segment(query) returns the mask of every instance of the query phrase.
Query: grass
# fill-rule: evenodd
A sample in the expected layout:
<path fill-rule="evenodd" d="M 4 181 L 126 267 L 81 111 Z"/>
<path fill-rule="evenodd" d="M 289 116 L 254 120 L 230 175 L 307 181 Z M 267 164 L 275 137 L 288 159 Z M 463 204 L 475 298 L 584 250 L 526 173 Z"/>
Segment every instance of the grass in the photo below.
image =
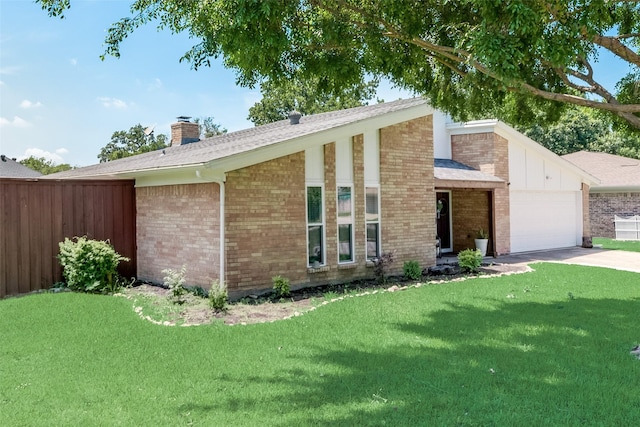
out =
<path fill-rule="evenodd" d="M 618 240 L 606 238 L 593 238 L 593 244 L 601 245 L 605 249 L 611 249 L 629 251 L 636 252 L 640 252 L 640 241 Z"/>
<path fill-rule="evenodd" d="M 180 425 L 346 425 L 573 426 L 582 425 L 633 425 L 640 416 L 640 396 L 636 379 L 640 378 L 640 361 L 628 354 L 632 346 L 639 343 L 640 274 L 620 271 L 554 264 L 538 264 L 534 273 L 471 280 L 346 299 L 293 319 L 269 324 L 238 326 L 163 327 L 143 321 L 131 310 L 131 302 L 122 298 L 67 293 L 43 294 L 0 301 L 0 425 L 132 425 L 149 426 Z"/>

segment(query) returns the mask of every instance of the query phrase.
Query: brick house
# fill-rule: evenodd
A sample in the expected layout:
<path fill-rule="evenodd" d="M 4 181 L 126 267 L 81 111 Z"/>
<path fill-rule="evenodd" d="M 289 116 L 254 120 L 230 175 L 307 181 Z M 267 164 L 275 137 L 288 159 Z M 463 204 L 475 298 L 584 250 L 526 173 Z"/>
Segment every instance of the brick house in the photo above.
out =
<path fill-rule="evenodd" d="M 463 123 L 448 123 L 444 115 L 435 111 L 434 117 L 435 149 L 435 185 L 438 199 L 451 204 L 450 214 L 438 219 L 438 233 L 442 240 L 443 252 L 451 251 L 455 252 L 474 245 L 475 234 L 479 228 L 490 231 L 489 252 L 495 256 L 512 253 L 568 247 L 591 243 L 588 210 L 588 189 L 597 179 L 514 129 L 497 120 L 486 120 Z M 438 164 L 450 160 L 460 163 L 455 169 L 441 169 Z"/>
<path fill-rule="evenodd" d="M 432 109 L 424 100 L 416 98 L 303 117 L 297 122 L 295 118 L 198 141 L 198 124 L 181 121 L 172 126 L 172 146 L 166 149 L 56 174 L 50 178 L 136 179 L 137 270 L 140 279 L 162 281 L 162 270 L 186 265 L 188 283 L 207 287 L 213 279 L 223 278 L 233 298 L 271 288 L 271 277 L 278 274 L 289 278 L 293 288 L 373 276 L 373 260 L 387 252 L 395 253 L 391 273 L 401 273 L 404 261 L 417 260 L 423 268 L 436 264 L 436 236 L 447 231 L 450 251 L 474 246 L 466 236 L 478 226 L 490 230 L 494 255 L 513 251 L 513 237 L 521 233 L 512 217 L 511 139 L 524 137 L 498 121 L 478 124 L 448 124 L 444 115 Z M 572 210 L 571 238 L 559 242 L 552 239 L 542 244 L 543 248 L 578 245 L 589 226 L 582 221 L 583 188 L 593 180 L 580 170 L 529 140 L 515 145 L 517 154 L 543 158 L 542 163 L 525 163 L 525 168 L 546 165 L 564 179 L 558 190 L 571 192 Z M 448 210 L 439 216 L 448 220 L 448 230 L 441 229 L 445 221 L 436 222 L 436 197 L 448 197 Z M 524 188 L 544 192 L 546 186 L 536 187 Z M 518 250 L 532 249 L 519 244 Z"/>
<path fill-rule="evenodd" d="M 640 215 L 640 160 L 604 153 L 581 151 L 562 156 L 565 159 L 598 178 L 601 181 L 590 189 L 589 206 L 590 220 L 592 228 L 592 235 L 598 237 L 616 238 L 614 216 L 628 217 Z"/>

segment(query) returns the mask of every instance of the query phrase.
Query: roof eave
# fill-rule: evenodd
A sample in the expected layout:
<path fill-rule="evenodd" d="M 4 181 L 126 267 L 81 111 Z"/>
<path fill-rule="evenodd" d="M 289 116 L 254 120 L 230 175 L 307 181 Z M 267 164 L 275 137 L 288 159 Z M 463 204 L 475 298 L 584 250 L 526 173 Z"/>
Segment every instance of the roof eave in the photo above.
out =
<path fill-rule="evenodd" d="M 435 178 L 435 182 L 434 184 L 436 189 L 490 189 L 505 188 L 507 187 L 507 183 L 503 181 L 488 181 L 466 180 L 444 179 Z"/>
<path fill-rule="evenodd" d="M 602 186 L 598 185 L 590 188 L 590 193 L 626 192 L 640 192 L 640 185 L 606 185 Z"/>
<path fill-rule="evenodd" d="M 384 128 L 393 125 L 433 114 L 434 108 L 425 103 L 397 111 L 359 120 L 313 133 L 307 134 L 239 153 L 212 160 L 206 163 L 207 168 L 222 174 L 266 161 L 300 152 L 312 147 L 329 143 Z"/>

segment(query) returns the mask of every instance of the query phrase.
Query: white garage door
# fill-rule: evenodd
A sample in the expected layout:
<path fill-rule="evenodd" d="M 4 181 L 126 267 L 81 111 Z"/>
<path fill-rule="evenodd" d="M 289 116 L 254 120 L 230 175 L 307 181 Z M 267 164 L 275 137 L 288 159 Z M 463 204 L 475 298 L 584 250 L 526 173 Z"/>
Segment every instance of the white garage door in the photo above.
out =
<path fill-rule="evenodd" d="M 519 252 L 576 246 L 581 242 L 582 227 L 581 216 L 581 199 L 580 192 L 511 191 L 510 196 L 511 253 Z"/>

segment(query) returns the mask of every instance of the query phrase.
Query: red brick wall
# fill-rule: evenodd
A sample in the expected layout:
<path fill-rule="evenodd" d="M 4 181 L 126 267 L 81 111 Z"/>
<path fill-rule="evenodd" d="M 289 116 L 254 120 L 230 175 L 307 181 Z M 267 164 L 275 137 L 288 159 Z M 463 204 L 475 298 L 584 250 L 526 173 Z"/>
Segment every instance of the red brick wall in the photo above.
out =
<path fill-rule="evenodd" d="M 485 173 L 496 176 L 507 182 L 509 181 L 508 146 L 508 141 L 495 133 L 479 133 L 466 135 L 453 135 L 451 140 L 452 148 L 452 159 L 473 167 Z M 510 227 L 509 194 L 508 188 L 499 188 L 494 191 L 493 219 L 494 225 L 492 232 L 490 245 L 494 244 L 496 254 L 505 254 L 510 252 Z"/>
<path fill-rule="evenodd" d="M 209 287 L 212 280 L 219 277 L 219 185 L 210 183 L 202 184 L 178 185 L 136 188 L 136 210 L 138 278 L 162 283 L 164 275 L 161 270 L 169 268 L 178 270 L 185 264 L 187 268 L 187 284 Z"/>
<path fill-rule="evenodd" d="M 226 282 L 231 295 L 247 293 L 253 290 L 272 288 L 271 278 L 276 275 L 281 275 L 289 279 L 292 284 L 300 283 L 306 280 L 307 272 L 305 177 L 305 167 L 304 152 L 294 154 L 234 171 L 228 173 L 225 186 L 226 256 Z"/>
<path fill-rule="evenodd" d="M 433 166 L 433 134 L 432 115 L 380 129 L 380 167 L 382 252 L 394 252 L 394 262 L 390 271 L 401 274 L 404 261 L 417 260 L 422 267 L 435 265 L 435 240 L 436 236 L 434 175 Z"/>
<path fill-rule="evenodd" d="M 625 193 L 591 193 L 589 197 L 589 205 L 591 228 L 591 235 L 595 237 L 600 237 L 615 238 L 615 232 L 614 215 L 627 216 L 640 215 L 640 192 L 631 193 L 627 192 Z"/>
<path fill-rule="evenodd" d="M 453 236 L 453 251 L 457 252 L 467 249 L 474 249 L 476 235 L 479 228 L 489 230 L 490 226 L 489 221 L 490 217 L 489 212 L 490 206 L 489 202 L 490 192 L 480 190 L 462 189 L 453 189 L 451 195 L 451 205 Z M 491 238 L 487 253 L 490 253 L 492 248 L 492 239 Z"/>
<path fill-rule="evenodd" d="M 239 296 L 254 291 L 271 289 L 271 276 L 279 274 L 288 278 L 293 288 L 344 281 L 372 276 L 374 271 L 365 264 L 365 236 L 364 151 L 362 134 L 352 138 L 353 148 L 355 228 L 355 245 L 356 262 L 352 264 L 338 264 L 337 248 L 335 144 L 330 142 L 324 146 L 325 166 L 325 182 L 326 266 L 318 269 L 307 268 L 305 184 L 304 157 L 303 152 L 228 173 L 226 183 L 226 281 L 231 295 Z M 394 273 L 401 273 L 403 261 L 416 259 L 425 267 L 435 264 L 435 200 L 433 167 L 432 120 L 430 116 L 383 129 L 380 136 L 381 155 L 382 249 L 395 252 Z"/>

